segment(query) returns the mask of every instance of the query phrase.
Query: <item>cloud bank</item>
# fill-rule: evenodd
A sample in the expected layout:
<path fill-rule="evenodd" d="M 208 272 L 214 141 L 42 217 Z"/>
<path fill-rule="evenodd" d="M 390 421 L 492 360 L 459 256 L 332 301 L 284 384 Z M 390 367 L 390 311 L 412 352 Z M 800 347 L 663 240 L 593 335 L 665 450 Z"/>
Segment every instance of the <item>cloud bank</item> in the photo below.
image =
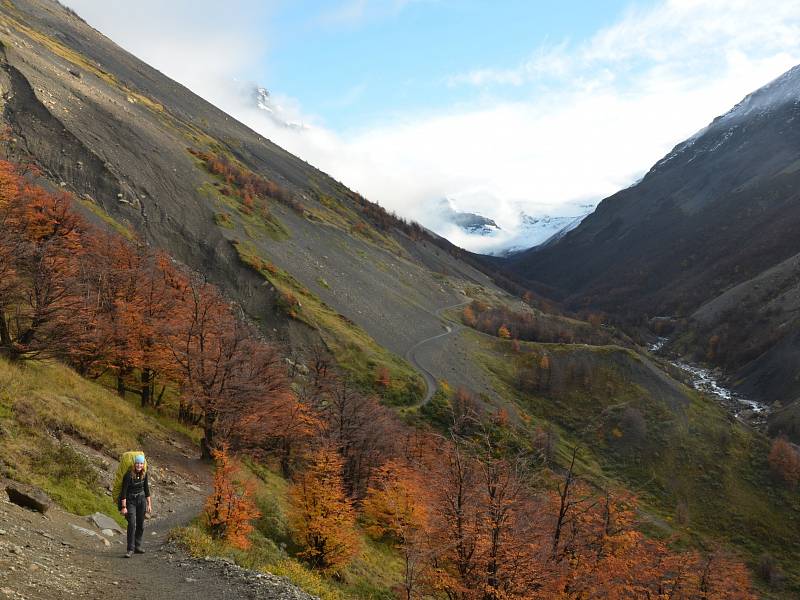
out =
<path fill-rule="evenodd" d="M 517 243 L 522 226 L 521 211 L 531 215 L 570 216 L 635 181 L 665 153 L 749 93 L 800 62 L 800 3 L 767 0 L 757 3 L 735 0 L 670 0 L 648 9 L 629 10 L 613 25 L 578 43 L 566 41 L 532 49 L 529 58 L 520 64 L 478 66 L 466 72 L 453 74 L 439 82 L 461 100 L 445 111 L 401 115 L 380 123 L 365 123 L 355 131 L 335 132 L 322 126 L 295 101 L 273 93 L 278 119 L 255 106 L 250 80 L 257 67 L 269 58 L 263 32 L 250 31 L 239 15 L 270 10 L 264 2 L 242 2 L 221 21 L 182 20 L 186 13 L 209 14 L 196 8 L 201 2 L 174 2 L 165 13 L 155 0 L 112 3 L 128 9 L 123 23 L 108 8 L 99 9 L 87 0 L 71 0 L 68 4 L 117 42 L 282 146 L 402 216 L 416 219 L 468 249 L 489 252 Z M 502 231 L 490 238 L 468 234 L 437 219 L 428 208 L 447 196 L 457 209 L 494 218 Z M 365 0 L 348 2 L 319 18 L 354 20 L 365 17 L 370 3 Z M 281 126 L 281 120 L 305 123 L 303 128 Z M 154 29 L 153 14 L 161 14 L 160 25 Z M 404 2 L 385 2 L 396 11 Z"/>

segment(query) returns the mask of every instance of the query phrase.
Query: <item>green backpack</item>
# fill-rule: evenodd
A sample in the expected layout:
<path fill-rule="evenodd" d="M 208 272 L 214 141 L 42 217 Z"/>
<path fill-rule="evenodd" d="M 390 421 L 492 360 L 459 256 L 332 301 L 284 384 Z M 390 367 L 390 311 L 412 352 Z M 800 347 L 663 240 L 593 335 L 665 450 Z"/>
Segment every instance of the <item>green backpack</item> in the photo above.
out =
<path fill-rule="evenodd" d="M 112 496 L 116 501 L 118 509 L 121 510 L 121 492 L 123 479 L 125 475 L 132 467 L 134 463 L 134 458 L 138 455 L 144 455 L 144 451 L 127 451 L 120 458 L 118 469 L 117 469 L 112 490 Z M 147 461 L 145 456 L 144 470 L 145 474 L 147 470 Z"/>

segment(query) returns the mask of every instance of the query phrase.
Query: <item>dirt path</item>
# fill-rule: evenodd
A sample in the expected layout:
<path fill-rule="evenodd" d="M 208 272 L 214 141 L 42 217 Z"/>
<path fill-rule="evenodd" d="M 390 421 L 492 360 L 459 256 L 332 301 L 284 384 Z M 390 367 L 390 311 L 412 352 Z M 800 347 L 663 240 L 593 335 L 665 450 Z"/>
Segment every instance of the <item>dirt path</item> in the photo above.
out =
<path fill-rule="evenodd" d="M 196 449 L 178 440 L 147 440 L 143 445 L 152 468 L 153 518 L 146 520 L 144 544 L 145 554 L 125 558 L 125 535 L 105 536 L 86 519 L 53 507 L 44 516 L 7 502 L 4 492 L 0 504 L 0 599 L 29 600 L 52 600 L 66 598 L 81 598 L 117 600 L 171 600 L 190 596 L 193 600 L 246 599 L 307 599 L 312 598 L 278 577 L 243 570 L 225 559 L 192 558 L 168 539 L 169 531 L 192 521 L 199 513 L 210 488 L 210 468 L 195 457 Z"/>
<path fill-rule="evenodd" d="M 451 321 L 452 325 L 445 324 L 445 332 L 426 338 L 418 342 L 407 351 L 404 358 L 415 367 L 424 378 L 426 385 L 426 394 L 420 405 L 425 405 L 431 400 L 437 388 L 437 380 L 434 374 L 426 367 L 421 363 L 417 355 L 418 351 L 431 342 L 456 334 L 465 328 L 462 324 Z M 469 304 L 472 300 L 468 300 L 457 304 L 440 308 L 433 313 L 437 318 L 442 319 L 445 311 L 453 309 Z"/>

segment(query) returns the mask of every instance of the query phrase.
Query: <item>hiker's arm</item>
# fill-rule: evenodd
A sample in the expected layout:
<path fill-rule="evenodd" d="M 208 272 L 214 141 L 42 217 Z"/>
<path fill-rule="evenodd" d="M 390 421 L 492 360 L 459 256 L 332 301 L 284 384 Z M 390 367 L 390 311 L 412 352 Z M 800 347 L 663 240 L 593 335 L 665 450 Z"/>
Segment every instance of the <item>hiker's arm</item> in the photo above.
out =
<path fill-rule="evenodd" d="M 129 484 L 130 478 L 130 474 L 126 473 L 123 477 L 121 490 L 120 494 L 121 502 L 121 507 L 123 514 L 127 511 L 126 502 L 127 504 L 127 489 Z"/>
<path fill-rule="evenodd" d="M 149 478 L 148 474 L 145 474 L 144 481 L 144 491 L 147 503 L 147 512 L 152 512 L 152 506 L 150 493 L 149 486 Z"/>

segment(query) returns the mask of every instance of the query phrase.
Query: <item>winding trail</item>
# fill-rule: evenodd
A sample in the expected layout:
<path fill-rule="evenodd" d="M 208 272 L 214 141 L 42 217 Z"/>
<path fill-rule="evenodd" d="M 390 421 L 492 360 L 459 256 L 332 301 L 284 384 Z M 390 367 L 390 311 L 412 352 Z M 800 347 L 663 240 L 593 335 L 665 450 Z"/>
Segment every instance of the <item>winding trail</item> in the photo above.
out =
<path fill-rule="evenodd" d="M 445 332 L 423 339 L 412 346 L 405 354 L 405 358 L 414 368 L 418 370 L 425 380 L 426 386 L 426 394 L 419 406 L 423 406 L 429 402 L 433 396 L 437 388 L 437 382 L 436 378 L 431 371 L 420 363 L 416 355 L 417 351 L 424 346 L 433 341 L 456 334 L 466 328 L 464 325 L 450 321 L 453 325 L 444 324 Z M 444 307 L 438 309 L 432 314 L 439 319 L 444 319 L 443 312 L 470 304 L 473 300 L 468 300 L 457 304 Z"/>

